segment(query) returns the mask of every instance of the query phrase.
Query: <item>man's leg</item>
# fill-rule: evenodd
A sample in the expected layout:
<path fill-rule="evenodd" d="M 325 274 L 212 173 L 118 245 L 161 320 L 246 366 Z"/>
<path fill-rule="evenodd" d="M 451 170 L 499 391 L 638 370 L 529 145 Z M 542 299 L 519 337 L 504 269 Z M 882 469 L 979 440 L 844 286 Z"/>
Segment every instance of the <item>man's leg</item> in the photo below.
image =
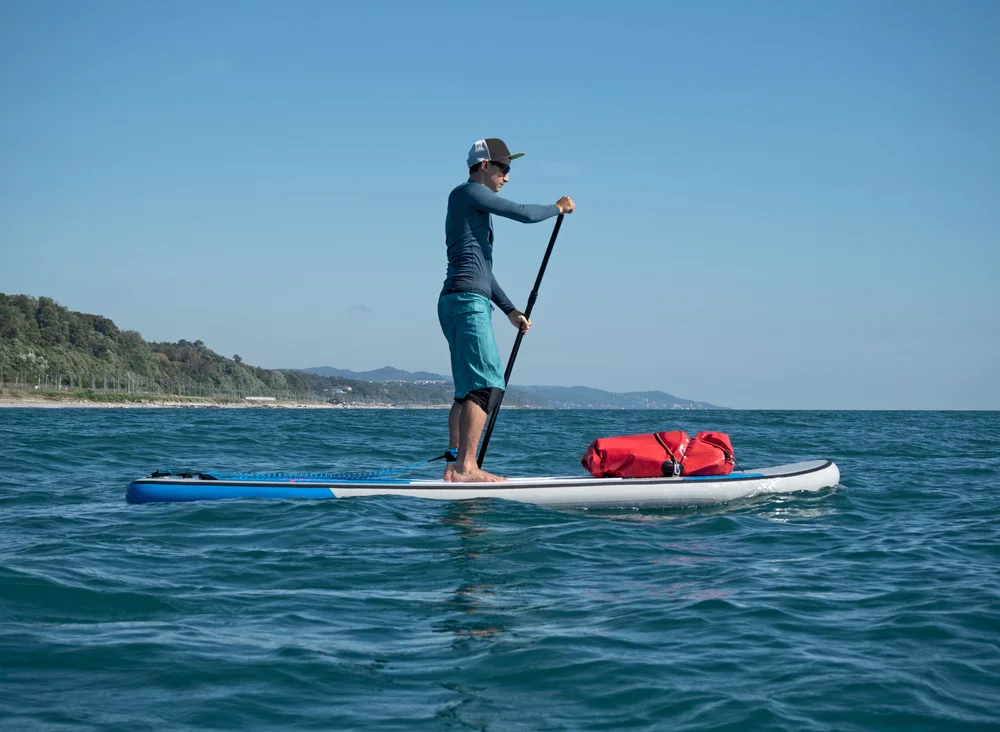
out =
<path fill-rule="evenodd" d="M 476 460 L 476 453 L 489 410 L 492 405 L 491 396 L 502 391 L 499 385 L 504 383 L 502 366 L 496 346 L 492 327 L 490 303 L 484 296 L 470 293 L 453 293 L 439 298 L 438 312 L 443 332 L 448 340 L 456 400 L 449 413 L 449 448 L 458 448 L 459 454 L 456 462 L 446 466 L 442 480 L 466 482 L 504 480 L 479 469 Z M 495 386 L 476 387 L 484 382 Z"/>
<path fill-rule="evenodd" d="M 460 420 L 463 407 L 464 401 L 455 400 L 449 412 L 449 441 L 448 445 L 449 449 L 459 449 Z M 449 461 L 446 465 L 443 477 L 443 481 L 450 481 L 453 479 L 456 463 Z"/>
<path fill-rule="evenodd" d="M 490 388 L 471 392 L 464 401 L 460 411 L 458 443 L 458 456 L 454 471 L 451 476 L 452 482 L 502 482 L 508 479 L 481 470 L 477 464 L 477 451 L 480 439 L 487 420 L 487 413 L 484 407 L 491 392 Z"/>

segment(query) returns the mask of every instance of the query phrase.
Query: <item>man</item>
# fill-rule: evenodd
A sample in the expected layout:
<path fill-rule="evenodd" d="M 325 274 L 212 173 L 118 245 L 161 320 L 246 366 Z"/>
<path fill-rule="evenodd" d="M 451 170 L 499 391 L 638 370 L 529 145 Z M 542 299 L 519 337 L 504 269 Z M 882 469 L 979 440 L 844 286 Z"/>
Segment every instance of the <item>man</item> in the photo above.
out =
<path fill-rule="evenodd" d="M 455 386 L 455 401 L 449 413 L 449 447 L 458 450 L 457 460 L 446 467 L 443 480 L 459 482 L 503 481 L 507 479 L 483 471 L 478 467 L 476 451 L 488 414 L 496 404 L 505 386 L 503 369 L 493 334 L 490 300 L 500 307 L 514 326 L 527 333 L 532 323 L 511 302 L 495 280 L 492 271 L 493 231 L 491 213 L 525 223 L 537 223 L 557 215 L 575 211 L 575 203 L 566 195 L 553 205 L 517 204 L 496 195 L 509 179 L 511 161 L 524 153 L 511 153 L 503 141 L 494 137 L 474 142 L 468 156 L 469 180 L 455 188 L 449 196 L 445 226 L 448 262 L 447 276 L 438 303 L 439 320 L 450 349 L 452 373 Z"/>

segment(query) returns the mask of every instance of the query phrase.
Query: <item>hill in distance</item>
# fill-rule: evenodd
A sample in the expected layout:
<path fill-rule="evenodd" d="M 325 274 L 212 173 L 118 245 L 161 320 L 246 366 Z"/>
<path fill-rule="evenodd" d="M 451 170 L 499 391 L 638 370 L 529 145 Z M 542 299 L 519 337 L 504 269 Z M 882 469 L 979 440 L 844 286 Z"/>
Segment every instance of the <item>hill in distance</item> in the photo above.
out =
<path fill-rule="evenodd" d="M 516 391 L 532 397 L 531 402 L 545 405 L 550 408 L 569 409 L 726 409 L 706 402 L 684 399 L 662 391 L 626 392 L 612 392 L 583 386 L 551 386 L 537 385 L 527 386 L 517 385 L 511 387 L 511 391 Z M 338 377 L 364 381 L 388 382 L 451 381 L 449 377 L 425 371 L 411 372 L 388 366 L 374 370 L 359 372 L 326 366 L 303 369 L 304 372 L 321 376 Z"/>
<path fill-rule="evenodd" d="M 520 389 L 543 399 L 551 408 L 572 409 L 592 408 L 597 409 L 726 409 L 709 403 L 684 399 L 662 391 L 624 392 L 611 392 L 599 389 L 579 386 L 570 387 L 554 386 L 521 386 Z"/>
<path fill-rule="evenodd" d="M 411 372 L 398 369 L 388 366 L 373 370 L 358 372 L 346 369 L 341 369 L 326 366 L 302 369 L 304 372 L 327 377 L 338 377 L 366 381 L 407 381 L 411 382 L 428 381 L 451 381 L 448 377 L 433 373 L 421 371 Z"/>

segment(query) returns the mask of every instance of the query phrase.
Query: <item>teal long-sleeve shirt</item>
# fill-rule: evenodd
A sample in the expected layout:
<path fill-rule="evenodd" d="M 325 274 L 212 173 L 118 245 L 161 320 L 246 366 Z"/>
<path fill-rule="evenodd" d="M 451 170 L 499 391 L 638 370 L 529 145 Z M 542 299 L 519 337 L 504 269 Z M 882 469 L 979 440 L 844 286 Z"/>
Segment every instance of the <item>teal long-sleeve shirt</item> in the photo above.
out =
<path fill-rule="evenodd" d="M 560 214 L 557 205 L 518 204 L 503 198 L 482 184 L 470 180 L 454 188 L 449 195 L 445 226 L 448 264 L 442 295 L 459 292 L 470 292 L 484 295 L 497 305 L 506 315 L 516 309 L 497 282 L 492 272 L 493 231 L 491 213 L 523 223 L 537 223 Z"/>

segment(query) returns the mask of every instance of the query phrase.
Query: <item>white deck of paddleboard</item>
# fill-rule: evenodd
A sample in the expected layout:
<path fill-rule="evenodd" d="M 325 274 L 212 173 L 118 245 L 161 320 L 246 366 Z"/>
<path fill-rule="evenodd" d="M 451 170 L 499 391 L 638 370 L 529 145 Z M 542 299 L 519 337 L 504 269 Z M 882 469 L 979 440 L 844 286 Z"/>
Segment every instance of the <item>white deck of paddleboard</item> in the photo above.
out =
<path fill-rule="evenodd" d="M 817 460 L 756 470 L 747 472 L 761 476 L 742 478 L 738 474 L 715 480 L 709 478 L 699 479 L 656 478 L 642 479 L 559 477 L 537 478 L 513 478 L 504 483 L 476 483 L 458 484 L 439 481 L 417 481 L 407 484 L 358 485 L 350 484 L 331 485 L 330 490 L 339 498 L 380 495 L 401 495 L 442 500 L 462 500 L 490 497 L 550 506 L 611 507 L 674 507 L 717 504 L 764 494 L 819 490 L 837 485 L 840 477 L 839 470 L 831 461 Z"/>

